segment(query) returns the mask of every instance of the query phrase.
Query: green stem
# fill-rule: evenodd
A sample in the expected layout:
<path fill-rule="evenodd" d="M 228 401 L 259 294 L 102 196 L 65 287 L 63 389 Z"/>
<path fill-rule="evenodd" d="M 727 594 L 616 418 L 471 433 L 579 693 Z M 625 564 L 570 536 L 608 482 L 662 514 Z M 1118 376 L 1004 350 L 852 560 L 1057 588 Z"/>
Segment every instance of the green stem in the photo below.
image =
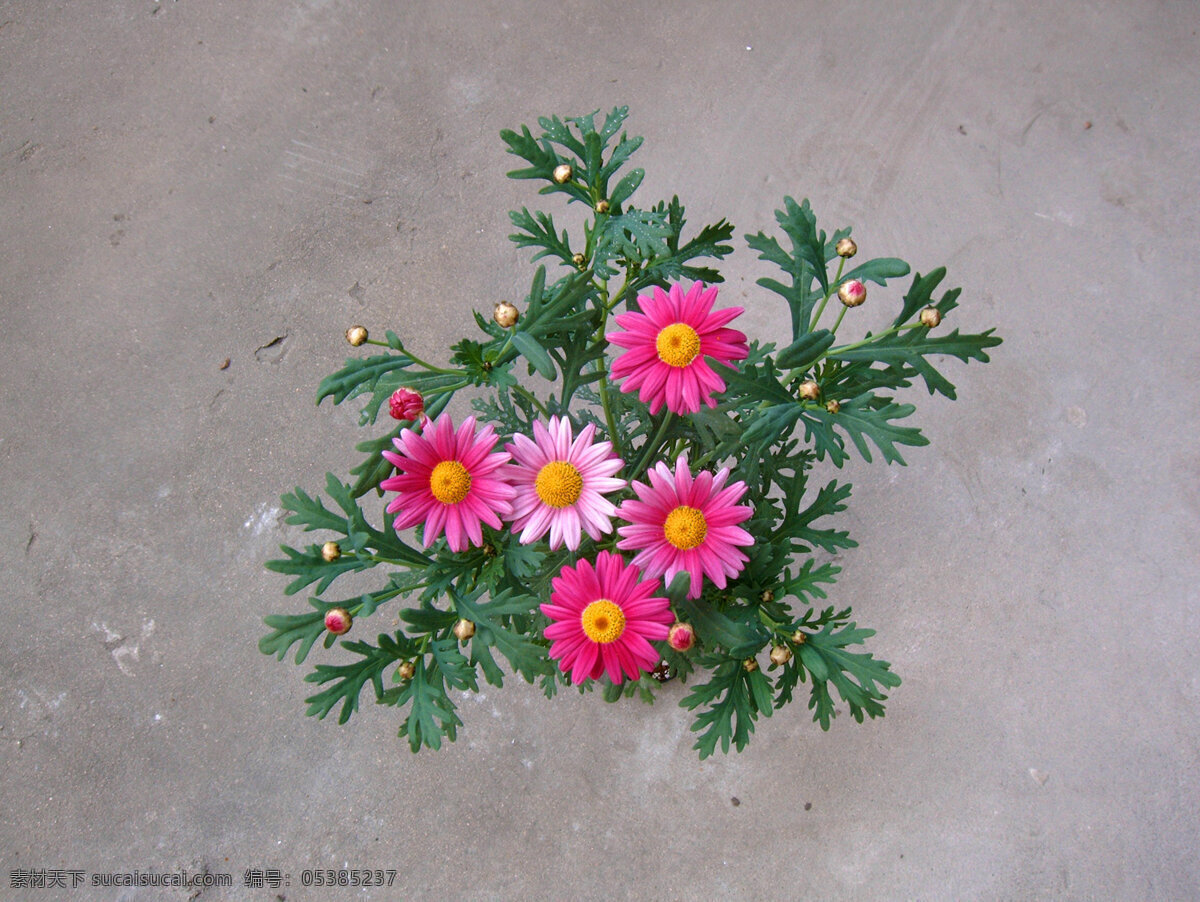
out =
<path fill-rule="evenodd" d="M 517 384 L 512 387 L 512 390 L 520 394 L 530 401 L 537 409 L 540 413 L 548 419 L 550 415 L 547 409 L 539 399 L 521 385 Z"/>
<path fill-rule="evenodd" d="M 405 355 L 416 364 L 432 372 L 449 375 L 458 375 L 462 371 L 442 368 L 434 366 L 428 363 L 415 355 L 401 344 L 399 351 Z M 391 347 L 383 342 L 379 342 L 372 340 L 367 340 L 373 344 L 378 344 L 387 347 Z"/>
<path fill-rule="evenodd" d="M 643 448 L 637 464 L 630 473 L 630 481 L 639 478 L 644 472 L 654 454 L 660 449 L 669 426 L 673 422 L 674 414 L 668 409 L 664 414 L 654 435 Z"/>
<path fill-rule="evenodd" d="M 846 257 L 840 258 L 838 270 L 834 280 L 821 302 L 811 322 L 810 331 L 814 331 L 830 298 L 835 291 L 840 282 Z"/>
<path fill-rule="evenodd" d="M 600 376 L 598 383 L 598 389 L 604 414 L 608 436 L 617 457 L 624 459 L 623 443 L 617 431 L 609 393 L 607 362 L 605 356 L 601 354 L 597 363 Z M 603 342 L 608 315 L 610 310 L 607 283 L 603 283 L 599 288 L 602 316 L 598 329 L 596 340 Z"/>
<path fill-rule="evenodd" d="M 882 338 L 892 335 L 904 330 L 922 327 L 920 322 L 904 325 L 894 326 L 880 333 L 870 335 L 858 341 L 842 346 L 831 348 L 823 357 L 833 357 L 840 353 L 850 350 L 856 349 Z"/>
<path fill-rule="evenodd" d="M 843 306 L 840 311 L 836 320 L 832 328 L 832 331 L 835 335 L 849 307 Z"/>

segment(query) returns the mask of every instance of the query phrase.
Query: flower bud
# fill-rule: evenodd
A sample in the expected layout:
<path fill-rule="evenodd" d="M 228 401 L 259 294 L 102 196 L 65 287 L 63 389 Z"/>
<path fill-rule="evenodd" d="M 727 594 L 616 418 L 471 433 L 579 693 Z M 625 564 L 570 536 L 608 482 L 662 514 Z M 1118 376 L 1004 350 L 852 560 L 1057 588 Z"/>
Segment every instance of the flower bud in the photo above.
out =
<path fill-rule="evenodd" d="M 595 212 L 599 214 L 607 214 L 610 209 L 610 203 L 606 200 L 602 199 L 595 204 Z"/>
<path fill-rule="evenodd" d="M 456 638 L 461 642 L 465 642 L 475 635 L 475 624 L 467 619 L 460 619 L 455 624 L 452 631 Z"/>
<path fill-rule="evenodd" d="M 838 290 L 838 296 L 841 302 L 847 307 L 856 307 L 862 304 L 866 300 L 867 292 L 866 287 L 863 282 L 857 279 L 851 279 L 841 285 Z"/>
<path fill-rule="evenodd" d="M 920 318 L 920 323 L 925 326 L 932 329 L 940 324 L 941 320 L 941 313 L 936 307 L 928 306 L 921 311 Z"/>
<path fill-rule="evenodd" d="M 335 635 L 342 635 L 348 632 L 351 628 L 353 620 L 350 614 L 345 608 L 333 608 L 326 612 L 324 619 L 325 628 L 331 633 Z"/>
<path fill-rule="evenodd" d="M 397 676 L 402 680 L 411 680 L 415 674 L 415 665 L 410 661 L 404 661 L 397 667 Z"/>
<path fill-rule="evenodd" d="M 763 591 L 760 596 L 761 601 L 765 603 L 769 603 L 774 601 L 776 596 L 773 589 L 768 588 Z"/>
<path fill-rule="evenodd" d="M 783 645 L 774 645 L 770 653 L 770 658 L 773 664 L 780 666 L 784 665 L 792 658 L 793 654 L 791 650 Z"/>
<path fill-rule="evenodd" d="M 572 261 L 576 267 L 583 269 L 586 261 L 584 254 L 580 253 L 575 253 L 572 258 Z"/>
<path fill-rule="evenodd" d="M 816 400 L 820 393 L 820 387 L 814 380 L 806 380 L 799 385 L 799 394 L 802 399 L 810 401 Z"/>
<path fill-rule="evenodd" d="M 573 167 L 567 163 L 563 163 L 556 166 L 553 171 L 552 177 L 554 182 L 561 185 L 571 180 L 573 173 Z"/>
<path fill-rule="evenodd" d="M 368 340 L 368 332 L 366 328 L 360 325 L 354 325 L 346 330 L 346 338 L 349 344 L 355 347 L 360 346 Z"/>
<path fill-rule="evenodd" d="M 755 658 L 750 657 L 743 660 L 743 667 L 747 673 L 752 673 L 758 670 L 759 666 Z"/>
<path fill-rule="evenodd" d="M 423 396 L 418 392 L 408 387 L 401 387 L 392 394 L 389 400 L 390 415 L 396 420 L 405 421 L 414 421 L 420 416 L 424 409 Z"/>
<path fill-rule="evenodd" d="M 683 622 L 677 622 L 670 627 L 668 638 L 668 643 L 672 649 L 678 652 L 685 652 L 691 649 L 695 643 L 695 633 L 691 624 Z"/>
<path fill-rule="evenodd" d="M 334 541 L 328 541 L 322 546 L 321 555 L 324 561 L 328 563 L 332 563 L 340 558 L 342 554 L 339 544 Z"/>
<path fill-rule="evenodd" d="M 506 301 L 496 304 L 493 316 L 495 322 L 504 328 L 509 328 L 515 325 L 519 318 L 520 314 L 516 306 Z"/>
<path fill-rule="evenodd" d="M 857 245 L 851 238 L 847 237 L 839 240 L 836 245 L 836 253 L 843 258 L 851 258 L 857 253 Z"/>
<path fill-rule="evenodd" d="M 835 399 L 831 399 L 826 404 L 826 409 L 829 413 L 834 414 L 838 413 L 840 410 L 840 402 Z"/>
<path fill-rule="evenodd" d="M 792 643 L 798 646 L 804 644 L 807 640 L 807 634 L 800 630 L 796 630 L 793 634 L 791 638 Z"/>

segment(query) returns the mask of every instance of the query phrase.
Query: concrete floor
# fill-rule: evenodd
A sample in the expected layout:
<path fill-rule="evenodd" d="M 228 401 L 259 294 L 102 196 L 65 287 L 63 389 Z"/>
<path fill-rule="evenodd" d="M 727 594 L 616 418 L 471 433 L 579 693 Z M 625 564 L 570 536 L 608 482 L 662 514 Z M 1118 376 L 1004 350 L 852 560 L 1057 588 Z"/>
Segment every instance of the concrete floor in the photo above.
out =
<path fill-rule="evenodd" d="M 1199 97 L 1198 8 L 1193 2 L 629 3 L 154 0 L 0 3 L 0 560 L 12 622 L 0 649 L 0 899 L 189 899 L 189 889 L 13 889 L 13 869 L 230 872 L 234 888 L 204 890 L 198 899 L 446 898 L 1181 899 L 1200 895 L 1200 554 Z M 347 728 L 303 717 L 303 671 L 257 653 L 262 616 L 299 607 L 262 563 L 297 532 L 279 523 L 279 494 L 357 463 L 355 411 L 312 404 L 317 383 L 347 356 L 344 327 L 395 328 L 429 358 L 472 329 L 469 312 L 523 291 L 532 270 L 507 241 L 509 207 L 540 202 L 528 183 L 508 182 L 501 127 L 630 104 L 647 200 L 679 192 L 695 224 L 728 215 L 742 233 L 769 227 L 782 195 L 809 196 L 824 226 L 852 225 L 865 254 L 902 256 L 923 272 L 945 263 L 964 297 L 955 325 L 1005 336 L 990 366 L 951 367 L 960 402 L 922 400 L 917 418 L 933 442 L 902 467 L 849 467 L 856 491 L 844 524 L 858 540 L 834 597 L 879 631 L 872 646 L 904 679 L 883 721 L 818 730 L 800 704 L 762 724 L 747 753 L 697 763 L 675 685 L 655 707 L 564 695 L 551 704 L 521 684 L 466 701 L 460 742 L 414 758 L 395 734 L 395 712 L 370 706 Z M 769 338 L 785 314 L 753 281 L 764 272 L 739 240 L 722 298 L 749 306 L 747 332 Z M 392 890 L 305 891 L 299 872 L 311 868 L 395 868 Z M 278 868 L 290 887 L 244 889 L 246 868 Z"/>

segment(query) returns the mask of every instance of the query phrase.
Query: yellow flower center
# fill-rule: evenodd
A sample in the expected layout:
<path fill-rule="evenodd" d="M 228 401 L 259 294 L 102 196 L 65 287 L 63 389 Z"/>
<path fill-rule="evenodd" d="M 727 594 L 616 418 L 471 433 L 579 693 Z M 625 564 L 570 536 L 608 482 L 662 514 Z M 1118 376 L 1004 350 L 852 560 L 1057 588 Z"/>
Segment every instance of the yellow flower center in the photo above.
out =
<path fill-rule="evenodd" d="M 583 486 L 583 479 L 576 467 L 566 461 L 553 461 L 543 466 L 539 471 L 534 484 L 539 497 L 546 505 L 556 508 L 563 508 L 575 504 L 579 499 Z"/>
<path fill-rule="evenodd" d="M 707 534 L 707 524 L 702 512 L 695 508 L 681 505 L 669 513 L 664 524 L 664 534 L 667 541 L 677 549 L 686 550 L 694 548 L 702 544 Z"/>
<path fill-rule="evenodd" d="M 440 461 L 433 469 L 430 478 L 430 490 L 436 499 L 445 504 L 456 504 L 462 501 L 467 495 L 471 486 L 471 476 L 463 465 L 457 461 L 451 460 Z"/>
<path fill-rule="evenodd" d="M 688 366 L 700 352 L 700 339 L 695 330 L 684 323 L 675 323 L 666 327 L 659 332 L 656 341 L 657 354 L 661 361 L 671 366 L 679 368 Z"/>
<path fill-rule="evenodd" d="M 589 604 L 584 610 L 582 616 L 582 626 L 586 636 L 592 641 L 599 644 L 608 644 L 618 640 L 625 630 L 625 616 L 620 607 L 610 600 L 600 599 Z"/>

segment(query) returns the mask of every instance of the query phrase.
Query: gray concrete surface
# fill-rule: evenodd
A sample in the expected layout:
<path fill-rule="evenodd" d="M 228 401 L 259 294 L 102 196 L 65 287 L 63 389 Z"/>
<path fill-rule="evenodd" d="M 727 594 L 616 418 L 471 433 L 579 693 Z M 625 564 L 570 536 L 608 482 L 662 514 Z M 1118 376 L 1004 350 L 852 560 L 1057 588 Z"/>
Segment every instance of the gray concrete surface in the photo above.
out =
<path fill-rule="evenodd" d="M 205 890 L 198 899 L 438 898 L 1181 899 L 1200 896 L 1200 691 L 1198 382 L 1199 8 L 1192 2 L 664 3 L 111 0 L 72 2 L 0 2 L 0 560 L 9 615 L 0 654 L 0 899 L 189 899 L 189 890 L 19 890 L 9 884 L 14 868 L 230 872 L 234 888 Z M 352 321 L 399 330 L 430 357 L 470 328 L 469 313 L 528 284 L 526 256 L 506 243 L 508 208 L 537 201 L 528 184 L 507 181 L 501 127 L 629 103 L 649 198 L 681 194 L 695 224 L 728 215 L 741 233 L 768 227 L 782 195 L 809 196 L 826 227 L 850 223 L 865 253 L 904 256 L 920 271 L 945 263 L 964 292 L 959 327 L 998 327 L 1006 341 L 990 366 L 955 369 L 959 403 L 922 401 L 919 420 L 933 441 L 903 468 L 853 466 L 852 551 L 836 596 L 879 632 L 873 646 L 905 678 L 882 721 L 818 731 L 800 705 L 763 724 L 746 754 L 696 762 L 675 686 L 656 707 L 565 696 L 550 705 L 521 684 L 464 703 L 465 731 L 455 746 L 413 757 L 396 737 L 394 711 L 369 707 L 348 729 L 302 717 L 303 671 L 257 653 L 262 616 L 296 606 L 262 564 L 294 530 L 279 523 L 278 494 L 356 463 L 354 411 L 312 405 L 316 383 L 348 355 L 340 332 Z M 727 265 L 725 299 L 750 305 L 748 332 L 769 336 L 785 313 L 752 284 L 761 271 L 743 245 Z M 393 890 L 320 892 L 297 885 L 310 867 L 394 868 Z M 290 873 L 287 889 L 242 888 L 247 867 Z"/>

